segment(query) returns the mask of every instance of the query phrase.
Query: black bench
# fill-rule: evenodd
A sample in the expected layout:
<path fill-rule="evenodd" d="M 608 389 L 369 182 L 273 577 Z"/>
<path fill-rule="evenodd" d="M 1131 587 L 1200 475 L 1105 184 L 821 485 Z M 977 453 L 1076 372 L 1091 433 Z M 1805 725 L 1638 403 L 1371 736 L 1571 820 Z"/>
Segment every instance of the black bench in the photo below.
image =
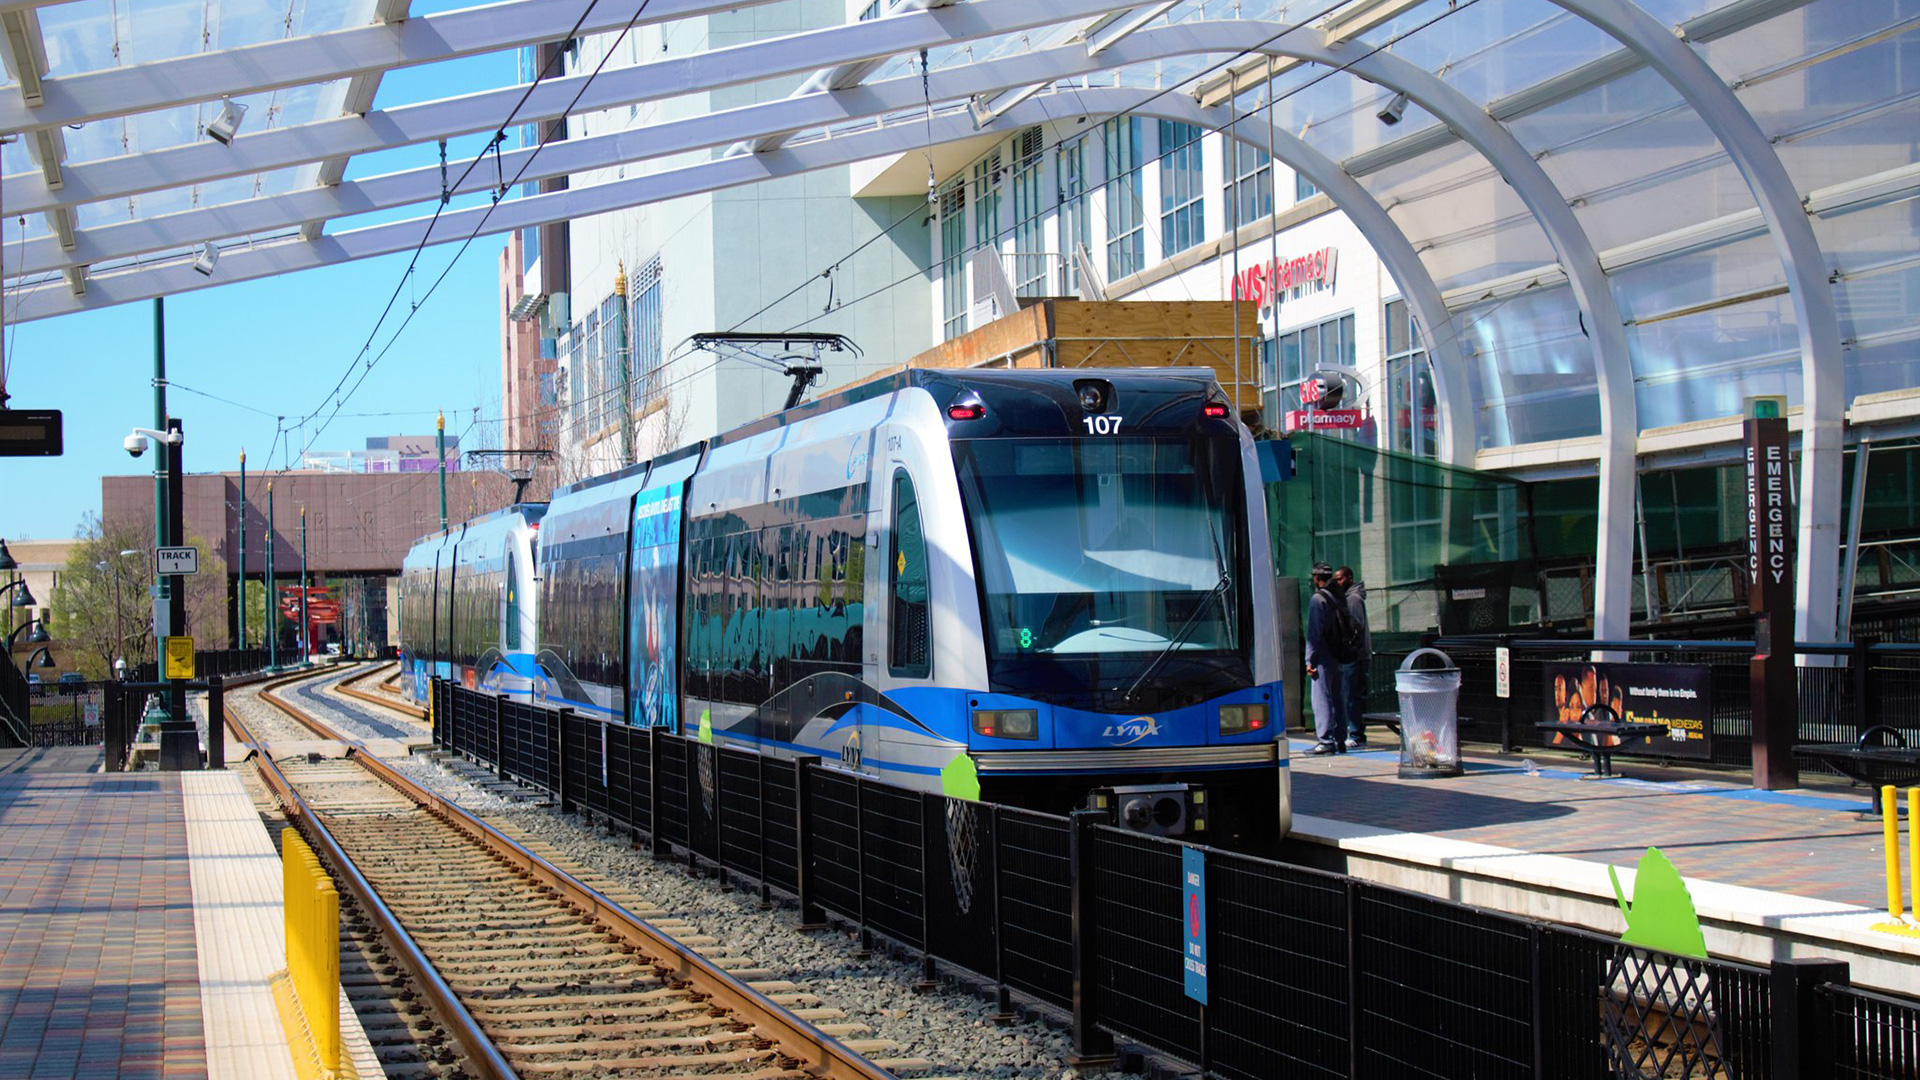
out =
<path fill-rule="evenodd" d="M 1584 711 L 1580 722 L 1541 721 L 1535 724 L 1537 731 L 1562 735 L 1591 754 L 1595 761 L 1595 773 L 1580 778 L 1584 780 L 1614 778 L 1610 760 L 1614 753 L 1631 750 L 1634 743 L 1648 738 L 1667 734 L 1670 725 L 1663 723 L 1619 720 L 1610 706 L 1595 704 Z M 1607 745 L 1607 738 L 1619 739 L 1618 745 Z"/>
<path fill-rule="evenodd" d="M 1920 748 L 1909 747 L 1900 731 L 1884 725 L 1877 725 L 1864 731 L 1854 743 L 1817 743 L 1796 745 L 1791 752 L 1797 757 L 1821 762 L 1853 780 L 1875 790 L 1884 785 L 1904 785 L 1920 782 Z M 1868 816 L 1877 815 L 1880 806 L 1874 798 Z"/>
<path fill-rule="evenodd" d="M 1361 719 L 1363 723 L 1387 727 L 1398 738 L 1402 738 L 1400 723 L 1401 714 L 1397 711 L 1363 713 Z M 1473 720 L 1465 716 L 1456 716 L 1456 722 L 1459 729 L 1473 726 Z"/>

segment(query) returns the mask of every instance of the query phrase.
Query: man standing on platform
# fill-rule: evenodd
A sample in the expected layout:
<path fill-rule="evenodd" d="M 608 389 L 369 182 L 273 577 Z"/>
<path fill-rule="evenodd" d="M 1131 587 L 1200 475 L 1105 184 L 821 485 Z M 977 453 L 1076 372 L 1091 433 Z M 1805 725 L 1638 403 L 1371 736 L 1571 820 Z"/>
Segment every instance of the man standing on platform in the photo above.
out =
<path fill-rule="evenodd" d="M 1314 591 L 1309 601 L 1306 637 L 1306 671 L 1310 682 L 1317 738 L 1317 744 L 1306 753 L 1313 755 L 1342 754 L 1346 751 L 1348 701 L 1342 678 L 1342 659 L 1335 647 L 1347 610 L 1343 599 L 1335 591 L 1332 566 L 1324 562 L 1316 562 L 1310 570 Z"/>
<path fill-rule="evenodd" d="M 1350 747 L 1365 747 L 1367 743 L 1364 720 L 1369 689 L 1369 674 L 1372 655 L 1370 629 L 1366 605 L 1364 583 L 1356 581 L 1352 568 L 1344 565 L 1334 571 L 1333 582 L 1341 594 L 1359 638 L 1357 657 L 1352 662 L 1341 665 L 1343 682 L 1348 704 L 1346 715 Z"/>

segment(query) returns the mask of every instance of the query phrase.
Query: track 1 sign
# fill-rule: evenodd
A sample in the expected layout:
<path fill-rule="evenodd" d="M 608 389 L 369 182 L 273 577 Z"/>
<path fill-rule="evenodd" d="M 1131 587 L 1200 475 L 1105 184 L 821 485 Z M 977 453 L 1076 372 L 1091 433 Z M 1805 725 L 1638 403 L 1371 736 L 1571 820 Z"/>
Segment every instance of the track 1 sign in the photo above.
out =
<path fill-rule="evenodd" d="M 155 549 L 155 573 L 160 576 L 180 576 L 197 574 L 197 548 L 189 546 L 183 547 L 159 547 Z"/>

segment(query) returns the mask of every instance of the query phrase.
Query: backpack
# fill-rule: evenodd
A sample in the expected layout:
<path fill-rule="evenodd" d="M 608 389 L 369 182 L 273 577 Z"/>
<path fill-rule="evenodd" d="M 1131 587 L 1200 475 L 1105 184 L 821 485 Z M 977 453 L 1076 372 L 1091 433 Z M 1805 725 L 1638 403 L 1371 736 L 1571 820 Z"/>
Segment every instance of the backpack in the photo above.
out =
<path fill-rule="evenodd" d="M 1315 591 L 1326 602 L 1325 622 L 1323 630 L 1328 650 L 1337 663 L 1353 663 L 1361 658 L 1364 645 L 1364 632 L 1353 617 L 1343 597 L 1324 587 Z"/>

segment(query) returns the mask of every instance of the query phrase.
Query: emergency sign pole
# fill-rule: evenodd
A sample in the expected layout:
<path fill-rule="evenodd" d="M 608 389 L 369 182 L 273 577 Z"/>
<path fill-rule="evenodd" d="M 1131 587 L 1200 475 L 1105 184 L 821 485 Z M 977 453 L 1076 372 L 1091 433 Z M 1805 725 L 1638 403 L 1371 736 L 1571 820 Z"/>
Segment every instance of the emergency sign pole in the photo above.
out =
<path fill-rule="evenodd" d="M 1797 683 L 1793 652 L 1795 619 L 1795 550 L 1787 419 L 1776 416 L 1744 420 L 1745 457 L 1748 489 L 1749 607 L 1755 618 L 1755 649 L 1749 672 L 1752 713 L 1751 755 L 1754 788 L 1768 790 L 1798 787 L 1797 767 L 1791 753 L 1798 727 Z"/>

